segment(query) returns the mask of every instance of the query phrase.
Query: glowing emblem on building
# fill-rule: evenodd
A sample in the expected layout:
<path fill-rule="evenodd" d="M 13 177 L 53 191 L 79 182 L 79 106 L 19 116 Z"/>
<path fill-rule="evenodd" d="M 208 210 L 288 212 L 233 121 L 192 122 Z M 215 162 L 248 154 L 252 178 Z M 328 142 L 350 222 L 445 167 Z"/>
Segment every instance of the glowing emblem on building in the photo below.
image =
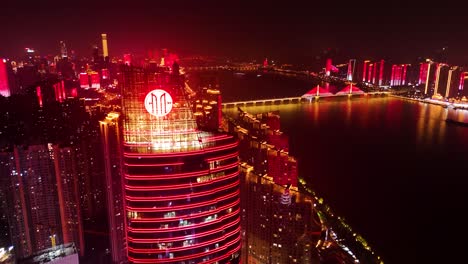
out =
<path fill-rule="evenodd" d="M 168 114 L 172 109 L 173 100 L 169 93 L 165 91 L 160 89 L 157 89 L 150 92 L 146 95 L 144 103 L 145 105 L 146 110 L 152 115 L 156 116 L 157 117 L 162 117 Z"/>

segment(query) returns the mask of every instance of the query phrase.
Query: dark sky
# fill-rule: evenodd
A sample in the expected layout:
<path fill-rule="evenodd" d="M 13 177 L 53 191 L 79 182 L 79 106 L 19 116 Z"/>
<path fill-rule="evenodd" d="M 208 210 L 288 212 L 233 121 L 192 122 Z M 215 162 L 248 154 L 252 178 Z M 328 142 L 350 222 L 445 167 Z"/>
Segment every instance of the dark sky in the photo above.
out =
<path fill-rule="evenodd" d="M 108 33 L 110 55 L 118 56 L 126 52 L 145 52 L 149 49 L 168 48 L 184 55 L 194 54 L 236 56 L 258 59 L 267 57 L 285 60 L 299 58 L 317 58 L 326 48 L 330 48 L 344 58 L 388 59 L 403 63 L 419 57 L 432 56 L 444 46 L 448 47 L 449 62 L 463 64 L 468 63 L 468 18 L 459 4 L 449 2 L 436 5 L 425 2 L 418 3 L 408 0 L 404 2 L 390 1 L 356 2 L 346 5 L 336 0 L 323 5 L 315 1 L 229 1 L 149 1 L 129 0 L 125 2 L 113 1 L 35 1 L 31 3 L 23 1 L 2 0 L 0 20 L 0 56 L 19 56 L 26 47 L 33 47 L 43 54 L 58 54 L 58 42 L 63 39 L 69 48 L 74 50 L 81 56 L 90 56 L 92 45 L 100 43 L 100 33 Z"/>

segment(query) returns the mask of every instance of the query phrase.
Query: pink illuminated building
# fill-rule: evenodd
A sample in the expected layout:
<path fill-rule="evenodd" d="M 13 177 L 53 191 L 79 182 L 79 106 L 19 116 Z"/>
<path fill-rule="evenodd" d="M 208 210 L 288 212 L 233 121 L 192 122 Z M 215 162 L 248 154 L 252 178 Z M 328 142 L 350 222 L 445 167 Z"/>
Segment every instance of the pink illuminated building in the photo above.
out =
<path fill-rule="evenodd" d="M 421 63 L 420 68 L 419 79 L 418 84 L 421 84 L 426 83 L 426 80 L 429 68 L 429 63 Z"/>
<path fill-rule="evenodd" d="M 348 81 L 352 81 L 354 72 L 354 69 L 356 61 L 355 59 L 350 59 L 348 63 L 347 74 L 347 79 Z"/>
<path fill-rule="evenodd" d="M 378 62 L 375 62 L 373 68 L 373 72 L 372 83 L 375 84 L 376 84 L 376 79 L 378 66 Z"/>
<path fill-rule="evenodd" d="M 392 66 L 391 77 L 390 82 L 390 86 L 397 86 L 406 85 L 407 73 L 407 66 L 408 68 L 409 64 L 403 64 L 399 65 L 395 64 L 393 65 Z"/>
<path fill-rule="evenodd" d="M 378 86 L 379 84 L 380 86 L 383 84 L 383 80 L 384 64 L 384 60 L 381 60 L 380 63 L 379 78 Z"/>
<path fill-rule="evenodd" d="M 332 67 L 332 61 L 330 58 L 326 60 L 326 64 L 325 73 L 326 76 L 330 76 L 331 71 Z"/>
<path fill-rule="evenodd" d="M 461 72 L 460 77 L 459 86 L 458 90 L 459 88 L 459 91 L 463 91 L 464 87 L 465 80 L 468 75 L 467 76 L 467 72 Z"/>
<path fill-rule="evenodd" d="M 368 67 L 368 77 L 367 82 L 371 83 L 370 82 L 372 81 L 372 77 L 373 69 L 374 64 L 369 64 Z"/>
<path fill-rule="evenodd" d="M 86 89 L 90 88 L 89 81 L 89 77 L 87 73 L 80 73 L 79 75 L 80 87 L 84 89 Z"/>
<path fill-rule="evenodd" d="M 362 81 L 365 82 L 366 82 L 367 66 L 369 62 L 369 60 L 365 60 L 363 64 L 363 68 Z"/>
<path fill-rule="evenodd" d="M 5 59 L 0 58 L 0 95 L 3 96 L 7 97 L 10 96 L 10 91 L 7 74 L 6 61 Z"/>
<path fill-rule="evenodd" d="M 88 71 L 90 72 L 86 72 L 80 73 L 79 77 L 80 85 L 81 88 L 86 89 L 92 88 L 97 89 L 101 88 L 101 84 L 100 75 L 98 72 L 92 71 Z M 103 69 L 103 74 L 105 74 L 106 78 L 109 78 L 109 73 L 107 69 Z"/>
<path fill-rule="evenodd" d="M 405 85 L 406 84 L 407 70 L 408 64 L 404 64 L 403 66 L 402 64 L 403 69 L 402 76 L 402 85 Z"/>
<path fill-rule="evenodd" d="M 205 132 L 198 128 L 182 82 L 176 72 L 166 78 L 163 73 L 156 74 L 140 68 L 123 67 L 121 77 L 123 101 L 121 139 L 122 163 L 121 178 L 123 183 L 126 245 L 128 260 L 133 263 L 239 263 L 240 255 L 240 200 L 237 139 L 232 136 L 215 132 Z"/>
<path fill-rule="evenodd" d="M 133 63 L 132 62 L 131 54 L 124 54 L 123 58 L 124 62 L 124 64 L 129 66 Z M 150 57 L 151 59 L 151 56 Z"/>
<path fill-rule="evenodd" d="M 98 72 L 91 72 L 90 74 L 89 72 L 91 83 L 91 88 L 96 88 L 96 89 L 100 88 L 100 76 Z"/>

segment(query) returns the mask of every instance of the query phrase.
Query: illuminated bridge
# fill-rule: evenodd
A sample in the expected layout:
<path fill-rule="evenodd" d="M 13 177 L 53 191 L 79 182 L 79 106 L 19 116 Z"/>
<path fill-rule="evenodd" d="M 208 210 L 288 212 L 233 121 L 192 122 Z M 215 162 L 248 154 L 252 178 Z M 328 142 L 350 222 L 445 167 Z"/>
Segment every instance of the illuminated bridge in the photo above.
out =
<path fill-rule="evenodd" d="M 255 71 L 259 69 L 259 65 L 251 64 L 247 64 L 245 65 L 227 65 L 207 66 L 197 66 L 183 67 L 183 70 L 187 72 L 188 71 L 205 71 L 224 70 L 245 71 Z"/>
<path fill-rule="evenodd" d="M 228 108 L 240 106 L 245 106 L 266 105 L 285 104 L 296 103 L 311 102 L 312 99 L 304 97 L 287 97 L 283 98 L 276 98 L 266 99 L 252 100 L 232 102 L 222 103 L 223 108 Z M 369 95 L 387 95 L 391 93 L 387 92 L 368 92 L 370 93 L 365 93 L 364 96 Z M 363 95 L 353 94 L 336 94 L 331 96 L 326 96 L 328 97 L 359 96 L 363 96 Z M 321 97 L 316 95 L 315 99 L 319 99 Z"/>

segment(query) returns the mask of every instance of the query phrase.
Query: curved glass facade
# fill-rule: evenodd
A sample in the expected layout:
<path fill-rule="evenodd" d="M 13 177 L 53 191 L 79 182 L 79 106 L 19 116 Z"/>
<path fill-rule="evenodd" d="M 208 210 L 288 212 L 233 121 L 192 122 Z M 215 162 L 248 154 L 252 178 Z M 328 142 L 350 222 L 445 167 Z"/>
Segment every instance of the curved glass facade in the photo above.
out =
<path fill-rule="evenodd" d="M 154 117 L 145 111 L 141 98 L 155 87 L 151 80 L 161 80 L 144 71 L 130 68 L 124 74 L 123 96 L 124 134 L 122 169 L 124 184 L 128 259 L 132 263 L 239 263 L 240 256 L 240 200 L 237 140 L 230 135 L 200 131 L 197 127 L 182 87 L 174 83 L 162 86 L 174 99 L 171 112 L 164 117 Z"/>

